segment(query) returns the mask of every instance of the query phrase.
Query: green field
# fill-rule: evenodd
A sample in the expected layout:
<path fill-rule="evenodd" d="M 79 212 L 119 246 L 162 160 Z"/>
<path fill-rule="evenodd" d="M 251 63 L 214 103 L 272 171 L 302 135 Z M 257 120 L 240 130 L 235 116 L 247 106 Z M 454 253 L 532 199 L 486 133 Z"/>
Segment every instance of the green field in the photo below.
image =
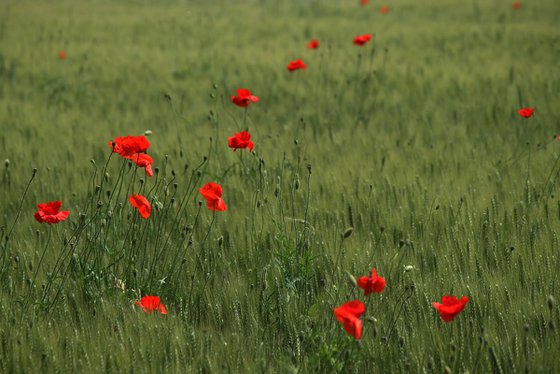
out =
<path fill-rule="evenodd" d="M 361 7 L 358 0 L 40 1 L 1 0 L 0 5 L 0 162 L 0 230 L 0 373 L 61 372 L 135 372 L 501 373 L 560 373 L 560 140 L 560 5 L 557 0 L 525 1 L 514 11 L 511 0 L 387 0 L 391 12 L 382 15 L 378 0 Z M 142 170 L 112 152 L 108 142 L 119 136 L 148 133 L 155 175 L 148 179 Z M 361 340 L 354 339 L 333 316 L 333 309 L 355 298 L 366 303 Z M 444 323 L 431 304 L 447 294 L 471 299 L 452 323 Z M 33 217 L 39 203 L 61 200 L 70 218 L 55 225 L 39 224 Z M 219 182 L 228 211 L 210 212 L 198 191 L 207 182 Z M 373 267 L 388 281 L 384 292 L 365 296 L 353 279 L 370 274 Z M 144 295 L 159 295 L 169 314 L 145 313 L 134 302 Z M 253 152 L 228 149 L 228 137 L 247 128 L 255 145 Z M 129 194 L 144 194 L 152 204 L 152 215 L 145 221 L 128 203 Z M 230 102 L 238 88 L 248 88 L 261 99 L 244 110 Z M 356 35 L 373 33 L 372 40 L 361 48 L 351 42 Z M 287 63 L 300 57 L 309 67 L 288 73 Z M 516 112 L 523 107 L 536 107 L 535 114 L 526 120 Z M 317 51 L 305 48 L 313 37 L 321 42 Z"/>

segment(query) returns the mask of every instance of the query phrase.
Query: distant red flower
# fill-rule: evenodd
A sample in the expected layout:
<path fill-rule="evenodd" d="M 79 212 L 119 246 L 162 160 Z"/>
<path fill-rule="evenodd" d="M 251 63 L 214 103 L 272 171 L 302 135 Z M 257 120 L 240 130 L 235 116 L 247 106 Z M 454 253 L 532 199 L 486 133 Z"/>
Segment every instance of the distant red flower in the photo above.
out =
<path fill-rule="evenodd" d="M 153 175 L 152 164 L 153 160 L 152 157 L 144 153 L 137 153 L 133 155 L 125 158 L 132 160 L 138 167 L 144 168 L 147 176 L 152 177 Z"/>
<path fill-rule="evenodd" d="M 380 12 L 383 14 L 385 14 L 389 13 L 390 9 L 388 5 L 382 5 L 380 8 Z"/>
<path fill-rule="evenodd" d="M 372 37 L 372 35 L 370 34 L 363 34 L 365 35 L 361 35 L 354 38 L 353 42 L 355 45 L 362 46 L 366 44 Z"/>
<path fill-rule="evenodd" d="M 67 219 L 69 215 L 69 211 L 60 211 L 62 203 L 61 201 L 56 201 L 52 202 L 44 203 L 37 205 L 38 211 L 34 214 L 34 218 L 40 223 L 56 224 Z"/>
<path fill-rule="evenodd" d="M 385 290 L 386 282 L 383 277 L 377 276 L 377 272 L 375 268 L 372 271 L 371 276 L 363 276 L 358 278 L 357 281 L 359 287 L 364 290 L 364 295 L 367 296 L 371 293 L 381 293 Z"/>
<path fill-rule="evenodd" d="M 528 108 L 523 108 L 518 110 L 518 114 L 525 118 L 530 118 L 533 114 L 535 110 L 536 109 L 532 108 L 526 107 Z"/>
<path fill-rule="evenodd" d="M 319 46 L 319 41 L 315 39 L 313 39 L 307 44 L 307 48 L 310 49 L 317 49 Z"/>
<path fill-rule="evenodd" d="M 336 318 L 339 322 L 343 323 L 344 328 L 348 334 L 352 335 L 356 339 L 361 339 L 362 333 L 362 321 L 359 319 L 365 311 L 365 307 L 363 303 L 359 300 L 355 300 L 346 303 L 337 308 L 334 309 L 334 314 Z"/>
<path fill-rule="evenodd" d="M 66 59 L 66 52 L 62 50 L 58 52 L 58 56 L 60 60 L 62 60 Z"/>
<path fill-rule="evenodd" d="M 198 190 L 205 199 L 206 199 L 207 203 L 207 209 L 214 211 L 223 211 L 227 210 L 226 205 L 222 198 L 222 188 L 218 183 L 209 182 L 203 187 Z"/>
<path fill-rule="evenodd" d="M 113 142 L 108 142 L 109 146 L 113 148 L 113 152 L 117 153 L 123 157 L 129 158 L 135 154 L 145 152 L 149 148 L 150 144 L 145 136 L 141 135 L 142 136 L 132 136 L 118 137 L 114 138 Z M 112 147 L 114 142 L 114 148 Z"/>
<path fill-rule="evenodd" d="M 367 5 L 369 2 L 369 0 L 360 0 L 360 4 L 363 5 Z"/>
<path fill-rule="evenodd" d="M 304 69 L 308 66 L 300 59 L 296 59 L 298 60 L 291 61 L 287 66 L 287 69 L 290 71 L 294 71 L 300 69 Z"/>
<path fill-rule="evenodd" d="M 129 197 L 129 201 L 132 206 L 136 208 L 141 216 L 145 219 L 149 218 L 151 213 L 151 206 L 148 200 L 143 196 L 138 194 L 134 194 Z"/>
<path fill-rule="evenodd" d="M 231 96 L 231 101 L 236 105 L 240 107 L 248 107 L 251 102 L 258 102 L 259 98 L 256 96 L 252 95 L 250 90 L 241 88 L 237 90 L 237 96 Z"/>
<path fill-rule="evenodd" d="M 515 10 L 519 10 L 521 7 L 521 3 L 520 1 L 516 1 L 512 4 L 512 8 Z"/>
<path fill-rule="evenodd" d="M 238 149 L 248 148 L 250 152 L 251 151 L 253 150 L 254 143 L 250 140 L 251 136 L 249 132 L 245 131 L 243 131 L 239 133 L 234 133 L 234 136 L 228 137 L 228 146 L 234 150 L 235 151 Z"/>
<path fill-rule="evenodd" d="M 560 135 L 555 135 L 555 139 L 558 141 L 560 141 Z"/>
<path fill-rule="evenodd" d="M 464 296 L 460 299 L 457 299 L 456 297 L 447 295 L 442 297 L 442 303 L 433 302 L 432 305 L 438 312 L 442 319 L 446 322 L 451 322 L 464 308 L 466 304 L 469 300 L 468 297 Z"/>
<path fill-rule="evenodd" d="M 151 313 L 156 310 L 162 314 L 167 314 L 167 311 L 163 303 L 161 303 L 159 296 L 145 296 L 135 302 L 135 305 L 141 307 L 145 313 Z"/>

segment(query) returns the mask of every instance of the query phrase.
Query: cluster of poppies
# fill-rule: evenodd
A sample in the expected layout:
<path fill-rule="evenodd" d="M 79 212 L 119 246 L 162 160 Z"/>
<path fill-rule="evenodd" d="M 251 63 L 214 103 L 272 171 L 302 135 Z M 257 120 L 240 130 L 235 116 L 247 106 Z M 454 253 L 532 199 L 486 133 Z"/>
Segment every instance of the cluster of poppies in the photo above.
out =
<path fill-rule="evenodd" d="M 356 339 L 361 339 L 362 335 L 363 324 L 360 318 L 365 313 L 365 306 L 363 302 L 359 300 L 352 300 L 334 309 L 334 315 L 337 320 L 343 324 L 345 331 Z M 439 314 L 443 321 L 450 322 L 462 311 L 469 300 L 467 296 L 463 296 L 459 299 L 454 296 L 444 295 L 441 303 L 433 302 L 432 304 Z M 358 287 L 364 290 L 364 296 L 366 297 L 373 293 L 381 293 L 385 290 L 386 284 L 386 280 L 382 277 L 377 275 L 377 271 L 374 267 L 370 276 L 362 276 L 356 279 L 356 283 Z"/>
<path fill-rule="evenodd" d="M 146 153 L 151 144 L 145 136 L 132 136 L 116 137 L 108 143 L 114 153 L 144 169 L 146 176 L 153 177 L 152 163 L 154 159 Z M 38 204 L 38 210 L 33 217 L 40 223 L 56 224 L 68 218 L 70 211 L 61 211 L 62 201 L 54 201 L 46 203 Z M 227 207 L 222 197 L 222 188 L 218 183 L 209 182 L 199 189 L 199 193 L 205 198 L 207 208 L 212 211 L 226 211 Z M 243 149 L 253 150 L 254 144 L 248 131 L 244 130 L 228 138 L 228 146 L 234 150 Z M 140 194 L 131 194 L 128 199 L 131 206 L 135 208 L 143 219 L 148 219 L 151 214 L 151 205 L 148 198 Z M 163 314 L 167 313 L 158 296 L 145 296 L 135 304 L 141 306 L 144 311 L 157 311 Z M 254 96 L 248 89 L 237 89 L 237 95 L 230 98 L 236 106 L 247 108 L 250 103 L 259 101 L 258 97 Z"/>
<path fill-rule="evenodd" d="M 301 59 L 297 59 L 288 63 L 287 70 L 291 72 L 296 70 L 303 69 L 307 68 L 307 64 Z M 364 34 L 356 36 L 353 40 L 353 43 L 358 46 L 363 46 L 372 39 L 372 34 Z M 313 39 L 307 43 L 307 48 L 314 50 L 319 48 L 320 44 L 319 40 Z"/>

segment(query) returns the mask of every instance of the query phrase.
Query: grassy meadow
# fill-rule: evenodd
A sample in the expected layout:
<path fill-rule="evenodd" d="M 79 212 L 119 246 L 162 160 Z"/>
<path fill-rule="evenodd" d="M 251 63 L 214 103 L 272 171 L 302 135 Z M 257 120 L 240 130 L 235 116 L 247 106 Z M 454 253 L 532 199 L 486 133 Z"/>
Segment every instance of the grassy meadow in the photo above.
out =
<path fill-rule="evenodd" d="M 0 373 L 60 372 L 435 373 L 556 373 L 560 371 L 560 175 L 560 30 L 560 6 L 557 0 L 523 1 L 520 9 L 514 10 L 510 0 L 387 0 L 391 12 L 382 15 L 379 0 L 361 6 L 359 0 L 65 1 L 1 0 L 0 5 L 0 366 Z M 153 158 L 154 176 L 150 178 L 132 163 L 111 152 L 110 142 L 117 136 L 146 134 L 151 144 L 148 153 Z M 333 316 L 333 309 L 352 299 L 365 302 L 362 339 L 354 339 Z M 450 323 L 444 323 L 431 303 L 448 294 L 470 298 L 464 310 Z M 60 200 L 70 218 L 55 225 L 39 224 L 33 217 L 39 203 Z M 210 212 L 198 190 L 208 182 L 220 183 L 227 211 Z M 387 281 L 386 291 L 365 297 L 354 278 L 370 274 L 374 267 Z M 145 313 L 134 302 L 144 295 L 159 295 L 169 314 Z M 127 201 L 130 194 L 144 194 L 152 204 L 152 215 L 145 221 Z M 228 136 L 248 128 L 255 149 L 231 151 Z M 261 99 L 244 110 L 230 101 L 238 88 L 248 88 Z M 361 47 L 351 43 L 355 35 L 373 33 L 373 40 Z M 289 73 L 285 65 L 300 57 L 309 67 Z M 536 107 L 533 117 L 524 119 L 516 111 L 523 107 Z M 305 48 L 313 37 L 321 42 L 316 51 Z"/>

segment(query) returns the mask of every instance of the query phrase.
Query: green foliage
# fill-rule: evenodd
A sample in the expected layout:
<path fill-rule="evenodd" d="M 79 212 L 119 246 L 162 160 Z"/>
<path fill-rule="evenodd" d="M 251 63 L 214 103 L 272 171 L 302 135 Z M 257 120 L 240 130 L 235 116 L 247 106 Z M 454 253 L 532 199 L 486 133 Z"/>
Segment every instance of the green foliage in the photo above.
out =
<path fill-rule="evenodd" d="M 177 372 L 559 372 L 560 320 L 558 289 L 560 206 L 558 191 L 560 144 L 553 136 L 559 132 L 560 73 L 557 68 L 560 9 L 554 0 L 524 4 L 517 12 L 504 2 L 406 1 L 391 4 L 391 13 L 382 16 L 376 3 L 361 8 L 357 1 L 213 1 L 41 2 L 7 0 L 0 3 L 0 159 L 7 159 L 0 174 L 0 372 L 80 372 L 84 371 Z M 150 153 L 158 170 L 152 179 L 114 153 L 107 143 L 117 136 L 141 135 L 150 130 Z M 350 338 L 333 316 L 333 308 L 356 298 L 366 302 L 362 340 Z M 444 324 L 430 304 L 445 294 L 466 295 L 471 300 L 452 324 Z M 54 226 L 40 225 L 33 218 L 37 203 L 61 199 L 71 218 Z M 227 212 L 208 212 L 197 190 L 210 180 L 222 184 Z M 350 277 L 369 274 L 374 266 L 387 281 L 386 292 L 365 298 Z M 149 316 L 133 305 L 143 295 L 160 295 L 170 314 Z M 227 148 L 227 137 L 248 127 L 255 145 L 254 153 Z M 128 203 L 130 193 L 144 193 L 152 203 L 153 215 L 144 221 Z M 230 96 L 244 86 L 262 99 L 244 111 L 230 103 Z M 376 36 L 365 47 L 353 46 L 353 36 L 370 32 Z M 309 69 L 288 73 L 286 64 L 301 57 Z M 533 118 L 523 119 L 515 111 L 524 106 L 537 107 Z M 322 43 L 316 52 L 304 48 L 311 37 Z"/>

